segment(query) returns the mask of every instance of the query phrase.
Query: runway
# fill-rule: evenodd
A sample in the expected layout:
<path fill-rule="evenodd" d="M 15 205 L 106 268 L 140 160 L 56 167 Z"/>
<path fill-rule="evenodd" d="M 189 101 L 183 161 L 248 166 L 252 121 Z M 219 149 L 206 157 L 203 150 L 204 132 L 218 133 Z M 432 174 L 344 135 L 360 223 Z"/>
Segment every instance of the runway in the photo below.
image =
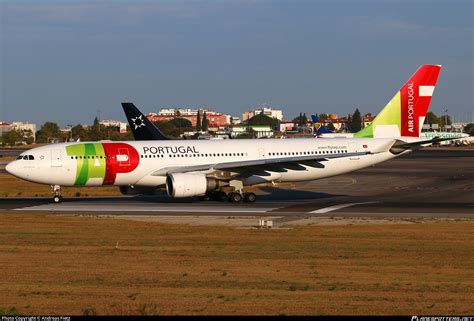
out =
<path fill-rule="evenodd" d="M 197 198 L 171 199 L 165 195 L 149 196 L 140 196 L 73 198 L 66 198 L 62 204 L 51 204 L 50 198 L 0 198 L 0 209 L 9 213 L 37 213 L 105 215 L 196 216 L 276 217 L 278 221 L 285 222 L 312 217 L 406 217 L 459 218 L 474 218 L 474 148 L 446 148 L 428 149 L 369 168 L 345 175 L 314 181 L 260 188 L 257 192 L 259 200 L 254 204 L 243 203 L 237 204 L 225 202 L 199 202 Z"/>

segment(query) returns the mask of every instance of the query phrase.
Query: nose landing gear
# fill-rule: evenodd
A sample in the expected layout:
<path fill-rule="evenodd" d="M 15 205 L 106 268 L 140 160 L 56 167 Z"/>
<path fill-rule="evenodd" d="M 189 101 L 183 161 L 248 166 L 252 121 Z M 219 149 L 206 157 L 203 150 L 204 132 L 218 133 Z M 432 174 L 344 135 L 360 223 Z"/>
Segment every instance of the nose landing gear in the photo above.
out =
<path fill-rule="evenodd" d="M 58 185 L 51 185 L 51 187 L 53 195 L 53 203 L 58 203 L 62 202 L 63 196 L 62 198 L 61 191 L 61 187 Z"/>

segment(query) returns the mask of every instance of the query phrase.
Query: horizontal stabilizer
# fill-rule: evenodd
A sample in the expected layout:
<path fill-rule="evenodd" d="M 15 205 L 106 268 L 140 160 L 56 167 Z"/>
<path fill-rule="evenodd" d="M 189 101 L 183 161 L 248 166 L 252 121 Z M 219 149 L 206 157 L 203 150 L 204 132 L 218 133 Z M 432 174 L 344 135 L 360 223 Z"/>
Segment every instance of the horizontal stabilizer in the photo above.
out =
<path fill-rule="evenodd" d="M 426 140 L 411 142 L 407 142 L 400 140 L 397 139 L 390 149 L 390 152 L 394 154 L 399 154 L 405 151 L 410 150 L 414 150 L 434 144 L 436 144 L 443 141 L 452 140 L 452 138 L 446 138 L 434 137 L 436 138 Z"/>

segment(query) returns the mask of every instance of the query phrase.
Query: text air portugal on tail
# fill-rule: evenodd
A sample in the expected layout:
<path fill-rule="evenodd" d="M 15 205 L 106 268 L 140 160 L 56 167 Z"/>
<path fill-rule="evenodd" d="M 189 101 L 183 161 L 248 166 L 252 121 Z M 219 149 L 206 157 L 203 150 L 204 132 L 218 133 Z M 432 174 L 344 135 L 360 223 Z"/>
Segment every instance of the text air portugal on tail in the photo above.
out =
<path fill-rule="evenodd" d="M 377 116 L 371 124 L 360 131 L 354 134 L 354 137 L 365 138 L 401 137 L 419 137 L 437 81 L 440 71 L 442 65 L 424 65 L 419 68 Z"/>

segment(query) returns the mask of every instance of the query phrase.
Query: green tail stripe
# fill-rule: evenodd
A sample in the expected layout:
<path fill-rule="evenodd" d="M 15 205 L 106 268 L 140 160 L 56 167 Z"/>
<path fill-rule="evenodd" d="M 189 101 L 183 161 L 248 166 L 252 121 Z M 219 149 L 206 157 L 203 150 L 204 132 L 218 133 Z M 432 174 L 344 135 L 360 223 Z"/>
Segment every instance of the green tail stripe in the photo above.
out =
<path fill-rule="evenodd" d="M 378 125 L 397 125 L 401 131 L 401 107 L 400 92 L 397 93 L 378 115 L 376 117 L 372 123 L 358 132 L 354 134 L 354 137 L 363 138 L 374 138 L 375 128 Z"/>

